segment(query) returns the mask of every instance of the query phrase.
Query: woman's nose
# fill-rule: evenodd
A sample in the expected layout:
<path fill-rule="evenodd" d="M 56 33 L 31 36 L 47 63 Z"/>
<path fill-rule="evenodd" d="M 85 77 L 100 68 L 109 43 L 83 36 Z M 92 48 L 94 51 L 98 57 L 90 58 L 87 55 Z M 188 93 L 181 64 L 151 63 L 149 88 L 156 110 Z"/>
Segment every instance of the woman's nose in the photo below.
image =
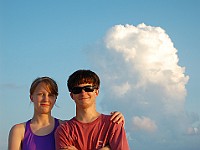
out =
<path fill-rule="evenodd" d="M 44 100 L 48 100 L 48 95 L 46 94 L 44 94 L 43 97 Z"/>

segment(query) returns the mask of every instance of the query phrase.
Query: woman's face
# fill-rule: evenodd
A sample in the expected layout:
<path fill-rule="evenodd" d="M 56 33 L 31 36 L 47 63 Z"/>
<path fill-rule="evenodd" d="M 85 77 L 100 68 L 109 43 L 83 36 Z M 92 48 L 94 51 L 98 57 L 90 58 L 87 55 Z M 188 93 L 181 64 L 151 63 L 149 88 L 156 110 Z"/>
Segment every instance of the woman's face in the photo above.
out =
<path fill-rule="evenodd" d="M 31 100 L 34 104 L 34 111 L 39 114 L 46 114 L 51 113 L 51 111 L 56 101 L 56 95 L 51 94 L 47 86 L 46 85 L 46 84 L 41 82 L 41 84 L 40 82 L 31 96 L 30 94 L 30 98 Z"/>

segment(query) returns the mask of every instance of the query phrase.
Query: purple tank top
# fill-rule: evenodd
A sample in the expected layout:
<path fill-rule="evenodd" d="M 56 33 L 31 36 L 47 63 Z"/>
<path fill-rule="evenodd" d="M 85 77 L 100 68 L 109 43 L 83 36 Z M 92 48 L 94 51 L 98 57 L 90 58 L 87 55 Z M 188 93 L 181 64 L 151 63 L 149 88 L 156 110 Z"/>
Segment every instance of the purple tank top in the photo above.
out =
<path fill-rule="evenodd" d="M 58 119 L 55 118 L 55 123 L 54 128 L 52 132 L 44 136 L 38 136 L 34 134 L 31 130 L 30 125 L 31 120 L 27 121 L 26 124 L 24 138 L 22 142 L 22 150 L 55 150 L 55 144 L 54 133 L 56 129 L 59 125 L 59 123 Z"/>

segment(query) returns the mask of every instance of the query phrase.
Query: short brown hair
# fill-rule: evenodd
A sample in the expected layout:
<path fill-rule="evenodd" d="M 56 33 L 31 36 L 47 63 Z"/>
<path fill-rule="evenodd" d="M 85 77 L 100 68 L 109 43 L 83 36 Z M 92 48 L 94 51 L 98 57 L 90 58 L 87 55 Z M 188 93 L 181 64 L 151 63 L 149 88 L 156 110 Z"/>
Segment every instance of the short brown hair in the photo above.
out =
<path fill-rule="evenodd" d="M 100 80 L 97 74 L 90 70 L 78 70 L 76 71 L 72 74 L 69 76 L 67 83 L 68 89 L 71 93 L 72 88 L 79 85 L 80 84 L 88 83 L 94 85 L 92 86 L 96 86 L 98 89 L 100 85 Z"/>

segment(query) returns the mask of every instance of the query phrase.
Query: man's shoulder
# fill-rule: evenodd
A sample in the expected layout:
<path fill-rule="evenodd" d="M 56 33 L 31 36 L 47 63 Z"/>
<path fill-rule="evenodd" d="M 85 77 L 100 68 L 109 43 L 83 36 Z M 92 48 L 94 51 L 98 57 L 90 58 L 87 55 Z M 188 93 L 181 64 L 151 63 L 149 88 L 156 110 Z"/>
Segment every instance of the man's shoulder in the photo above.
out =
<path fill-rule="evenodd" d="M 75 119 L 73 118 L 69 119 L 71 120 L 66 120 L 59 125 L 56 130 L 58 132 L 62 131 L 60 132 L 64 131 L 68 131 L 72 129 L 71 128 L 74 126 L 72 125 L 76 123 L 74 123 Z"/>
<path fill-rule="evenodd" d="M 112 121 L 111 120 L 112 115 L 110 115 L 102 114 L 101 116 L 103 123 L 104 121 L 107 125 L 108 124 L 114 128 L 115 126 L 115 128 L 119 128 L 123 127 L 123 122 L 117 123 L 116 123 Z"/>
<path fill-rule="evenodd" d="M 73 124 L 77 122 L 77 119 L 76 121 L 75 117 L 71 118 L 70 120 L 66 120 L 63 124 L 64 126 Z"/>
<path fill-rule="evenodd" d="M 101 121 L 107 124 L 113 124 L 113 122 L 111 120 L 111 115 L 103 114 L 101 114 L 100 119 Z"/>
<path fill-rule="evenodd" d="M 112 115 L 102 114 L 101 115 L 101 119 L 110 120 L 111 116 Z"/>

